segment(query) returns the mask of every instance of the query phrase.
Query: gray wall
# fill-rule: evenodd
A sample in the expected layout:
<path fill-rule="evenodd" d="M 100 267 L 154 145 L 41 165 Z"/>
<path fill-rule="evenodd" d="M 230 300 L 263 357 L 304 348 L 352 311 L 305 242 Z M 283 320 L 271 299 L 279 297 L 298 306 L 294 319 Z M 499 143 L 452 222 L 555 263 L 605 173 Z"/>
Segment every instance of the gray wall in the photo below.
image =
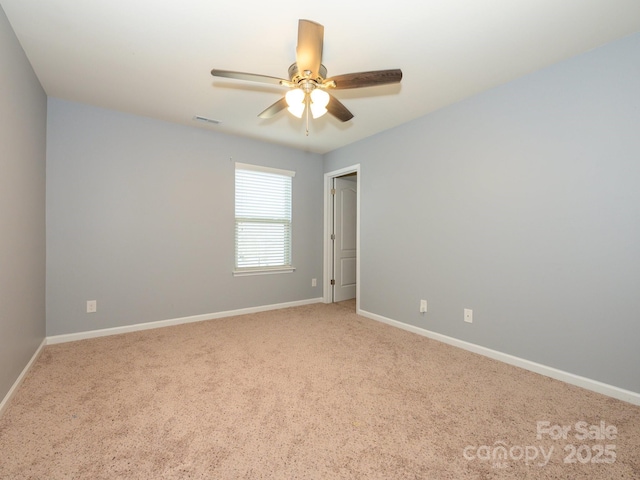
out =
<path fill-rule="evenodd" d="M 48 107 L 47 174 L 47 335 L 56 335 L 322 297 L 322 156 L 198 128 L 193 128 L 50 98 Z M 293 182 L 293 261 L 296 271 L 291 274 L 233 277 L 234 255 L 234 164 L 231 160 L 293 170 L 297 172 Z M 98 313 L 86 314 L 86 300 L 98 300 Z M 311 288 L 311 278 L 319 278 L 318 287 Z"/>
<path fill-rule="evenodd" d="M 361 308 L 367 311 L 640 393 L 640 102 L 640 35 L 634 35 L 492 90 L 422 118 L 326 155 L 325 172 L 361 162 Z M 474 309 L 474 324 L 463 323 L 464 307 Z M 430 311 L 422 317 L 418 312 L 420 298 L 428 299 Z"/>
<path fill-rule="evenodd" d="M 46 96 L 25 55 L 2 9 L 0 8 L 0 370 L 0 401 L 5 396 L 45 337 L 45 153 L 46 129 Z"/>

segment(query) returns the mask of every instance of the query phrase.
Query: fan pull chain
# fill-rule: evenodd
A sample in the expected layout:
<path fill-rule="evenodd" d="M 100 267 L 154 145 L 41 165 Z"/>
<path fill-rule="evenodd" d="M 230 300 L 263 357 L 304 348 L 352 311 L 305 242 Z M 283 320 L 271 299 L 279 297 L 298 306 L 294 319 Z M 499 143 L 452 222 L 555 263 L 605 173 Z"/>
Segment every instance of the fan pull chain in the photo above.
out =
<path fill-rule="evenodd" d="M 309 96 L 307 93 L 305 97 L 306 109 L 305 107 L 306 115 L 306 136 L 309 136 L 309 119 L 310 101 Z"/>

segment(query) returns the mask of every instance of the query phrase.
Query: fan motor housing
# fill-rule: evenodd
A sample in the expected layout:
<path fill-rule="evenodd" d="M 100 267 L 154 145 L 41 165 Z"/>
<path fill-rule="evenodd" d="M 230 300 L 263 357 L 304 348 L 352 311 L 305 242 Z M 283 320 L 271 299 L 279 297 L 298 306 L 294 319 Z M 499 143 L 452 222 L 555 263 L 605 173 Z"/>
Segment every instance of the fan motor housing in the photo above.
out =
<path fill-rule="evenodd" d="M 304 72 L 300 72 L 298 68 L 297 63 L 293 63 L 288 69 L 289 79 L 294 83 L 298 83 L 302 80 L 313 80 L 320 85 L 327 76 L 327 70 L 324 65 L 320 65 L 318 78 L 310 78 L 304 75 Z"/>

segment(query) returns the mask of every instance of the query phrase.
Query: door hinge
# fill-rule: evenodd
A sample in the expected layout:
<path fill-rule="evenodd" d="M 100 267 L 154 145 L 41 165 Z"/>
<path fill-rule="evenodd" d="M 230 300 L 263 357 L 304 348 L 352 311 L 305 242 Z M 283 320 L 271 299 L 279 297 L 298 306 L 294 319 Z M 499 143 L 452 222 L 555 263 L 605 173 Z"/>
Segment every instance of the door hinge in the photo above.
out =
<path fill-rule="evenodd" d="M 331 195 L 335 195 L 336 194 L 336 190 L 337 189 L 333 188 L 331 190 Z"/>
<path fill-rule="evenodd" d="M 331 234 L 331 240 L 335 240 L 336 236 L 335 238 L 335 234 Z"/>
<path fill-rule="evenodd" d="M 335 284 L 335 279 L 331 279 L 331 285 L 334 286 Z"/>

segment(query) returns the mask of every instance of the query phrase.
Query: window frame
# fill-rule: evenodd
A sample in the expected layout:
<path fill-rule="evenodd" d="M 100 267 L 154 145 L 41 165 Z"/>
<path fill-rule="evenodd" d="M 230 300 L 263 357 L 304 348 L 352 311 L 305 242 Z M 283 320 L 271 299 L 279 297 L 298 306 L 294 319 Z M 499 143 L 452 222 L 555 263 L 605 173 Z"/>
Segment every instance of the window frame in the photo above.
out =
<path fill-rule="evenodd" d="M 293 179 L 296 173 L 295 171 L 281 169 L 246 163 L 235 162 L 234 173 L 234 268 L 232 272 L 234 276 L 243 276 L 273 274 L 290 273 L 294 272 L 292 239 L 293 233 Z M 238 267 L 238 225 L 239 219 L 252 220 L 256 220 L 256 218 L 244 217 L 238 217 L 237 212 L 238 197 L 237 186 L 237 170 L 250 171 L 282 176 L 291 178 L 291 183 L 289 193 L 290 204 L 289 217 L 287 225 L 289 229 L 289 263 L 275 266 L 264 266 L 242 267 Z M 271 219 L 272 222 L 277 219 Z"/>

